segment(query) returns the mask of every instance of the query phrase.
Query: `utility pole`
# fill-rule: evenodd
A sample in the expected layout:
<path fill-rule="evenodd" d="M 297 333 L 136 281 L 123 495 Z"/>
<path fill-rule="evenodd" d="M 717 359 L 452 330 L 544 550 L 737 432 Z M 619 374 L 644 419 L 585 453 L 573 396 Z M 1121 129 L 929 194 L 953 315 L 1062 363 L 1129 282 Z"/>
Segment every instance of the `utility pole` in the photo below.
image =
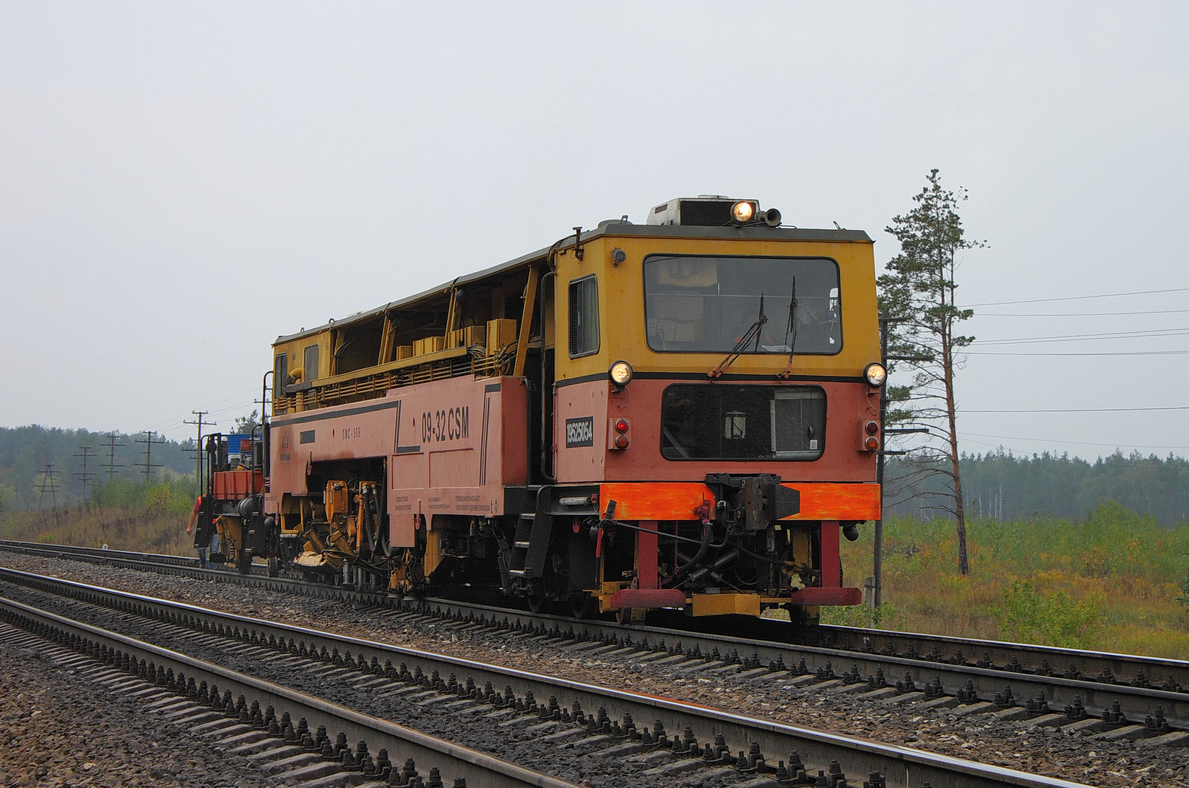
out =
<path fill-rule="evenodd" d="M 117 448 L 122 448 L 126 445 L 122 443 L 116 443 L 117 433 L 113 431 L 107 434 L 107 443 L 103 444 L 103 448 L 108 449 L 108 463 L 100 465 L 108 471 L 109 482 L 113 479 L 116 469 L 124 467 L 123 464 L 118 464 L 114 463 L 114 453 Z"/>
<path fill-rule="evenodd" d="M 271 404 L 271 399 L 267 397 L 266 392 L 260 400 L 253 400 L 253 404 L 256 404 L 260 406 L 260 425 L 263 426 L 268 420 L 267 412 L 268 408 Z"/>
<path fill-rule="evenodd" d="M 81 480 L 84 504 L 89 506 L 89 491 L 91 484 L 91 480 L 97 475 L 88 472 L 88 462 L 91 455 L 92 448 L 88 446 L 80 446 L 79 449 L 82 453 L 73 455 L 82 459 L 82 469 L 80 473 L 76 471 L 73 475 Z"/>
<path fill-rule="evenodd" d="M 878 609 L 882 602 L 882 552 L 883 530 L 883 494 L 886 442 L 886 431 L 885 441 L 877 458 L 877 483 L 880 488 L 880 518 L 874 523 L 873 550 L 873 574 L 874 578 L 873 595 L 874 606 Z M 887 371 L 888 317 L 879 316 L 881 361 Z M 887 390 L 890 376 L 888 374 L 880 391 L 879 413 L 881 430 L 886 428 Z"/>
<path fill-rule="evenodd" d="M 51 495 L 52 506 L 54 511 L 56 511 L 56 480 L 53 469 L 53 464 L 46 464 L 42 472 L 42 478 L 38 488 L 40 493 L 38 509 L 41 510 L 45 493 L 48 491 Z"/>
<path fill-rule="evenodd" d="M 190 425 L 196 425 L 197 429 L 196 458 L 196 495 L 201 496 L 204 491 L 204 467 L 202 437 L 202 429 L 204 425 L 203 417 L 210 412 L 205 411 L 192 411 L 192 414 L 196 416 L 196 420 L 192 421 L 187 420 L 183 423 Z M 217 422 L 205 422 L 206 426 L 217 426 Z"/>
<path fill-rule="evenodd" d="M 164 443 L 166 439 L 155 440 L 156 431 L 147 431 L 145 440 L 137 439 L 134 441 L 145 445 L 145 463 L 134 463 L 138 467 L 143 467 L 146 481 L 150 479 L 154 468 L 162 467 L 160 463 L 155 464 L 151 462 L 151 449 L 154 444 L 160 445 Z"/>
<path fill-rule="evenodd" d="M 879 413 L 882 433 L 885 439 L 884 444 L 877 457 L 877 482 L 880 487 L 881 503 L 881 518 L 874 523 L 873 573 L 874 577 L 873 595 L 874 607 L 879 608 L 882 602 L 883 493 L 885 473 L 885 457 L 891 455 L 905 455 L 906 451 L 891 451 L 886 448 L 888 436 L 894 434 L 919 433 L 927 432 L 926 428 L 887 428 L 886 423 L 890 372 L 880 392 L 880 406 Z M 878 319 L 880 328 L 881 361 L 886 371 L 890 361 L 915 361 L 928 360 L 921 356 L 888 356 L 889 324 L 908 321 L 908 317 L 889 317 L 881 314 Z"/>

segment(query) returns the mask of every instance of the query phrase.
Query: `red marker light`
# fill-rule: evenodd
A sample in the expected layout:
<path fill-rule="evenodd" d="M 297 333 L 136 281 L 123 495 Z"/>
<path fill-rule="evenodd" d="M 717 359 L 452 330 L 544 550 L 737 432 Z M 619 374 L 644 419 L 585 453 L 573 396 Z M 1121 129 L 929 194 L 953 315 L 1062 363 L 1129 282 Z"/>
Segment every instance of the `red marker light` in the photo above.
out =
<path fill-rule="evenodd" d="M 615 417 L 608 420 L 607 441 L 607 446 L 608 450 L 622 450 L 627 448 L 630 443 L 630 438 L 628 434 L 632 425 L 630 419 L 619 417 Z"/>
<path fill-rule="evenodd" d="M 873 421 L 868 421 L 864 426 L 865 432 L 869 435 L 876 435 L 879 430 L 879 426 L 877 422 Z"/>
<path fill-rule="evenodd" d="M 866 438 L 865 445 L 867 449 L 873 451 L 879 449 L 879 439 L 873 436 Z"/>

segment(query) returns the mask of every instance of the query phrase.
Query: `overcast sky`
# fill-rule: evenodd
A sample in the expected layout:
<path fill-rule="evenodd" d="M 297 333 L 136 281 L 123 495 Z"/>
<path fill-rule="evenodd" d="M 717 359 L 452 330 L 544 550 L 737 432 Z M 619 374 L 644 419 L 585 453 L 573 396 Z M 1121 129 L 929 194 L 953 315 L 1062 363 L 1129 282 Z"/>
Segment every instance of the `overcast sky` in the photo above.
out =
<path fill-rule="evenodd" d="M 0 2 L 0 376 L 0 426 L 41 425 L 192 436 L 183 420 L 204 409 L 224 427 L 254 407 L 274 337 L 374 306 L 548 245 L 580 225 L 623 214 L 642 221 L 648 208 L 672 197 L 710 193 L 757 198 L 796 226 L 863 228 L 875 238 L 878 265 L 897 252 L 885 228 L 938 167 L 945 187 L 970 190 L 961 212 L 969 235 L 990 247 L 965 253 L 959 271 L 960 301 L 977 309 L 969 329 L 978 339 L 957 382 L 965 450 L 1064 451 L 1091 459 L 1115 451 L 1189 455 L 1185 222 L 1189 176 L 1189 5 L 1182 3 L 365 3 L 103 3 Z M 1044 343 L 1003 340 L 1071 336 Z"/>

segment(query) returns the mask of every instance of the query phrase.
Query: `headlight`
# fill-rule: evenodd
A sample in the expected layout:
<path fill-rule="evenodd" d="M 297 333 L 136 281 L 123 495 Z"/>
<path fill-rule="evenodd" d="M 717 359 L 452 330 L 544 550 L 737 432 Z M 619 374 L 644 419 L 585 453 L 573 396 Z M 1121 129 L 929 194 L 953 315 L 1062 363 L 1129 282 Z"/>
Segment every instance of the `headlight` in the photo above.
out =
<path fill-rule="evenodd" d="M 633 371 L 631 366 L 628 362 L 620 360 L 613 363 L 609 369 L 609 376 L 611 381 L 618 387 L 624 387 L 632 380 Z"/>
<path fill-rule="evenodd" d="M 733 204 L 731 211 L 731 216 L 734 221 L 742 224 L 748 222 L 754 217 L 755 207 L 751 202 L 745 201 L 741 201 Z"/>
<path fill-rule="evenodd" d="M 865 369 L 864 376 L 869 385 L 877 388 L 881 386 L 886 382 L 887 372 L 885 368 L 881 363 L 876 362 L 868 365 Z"/>

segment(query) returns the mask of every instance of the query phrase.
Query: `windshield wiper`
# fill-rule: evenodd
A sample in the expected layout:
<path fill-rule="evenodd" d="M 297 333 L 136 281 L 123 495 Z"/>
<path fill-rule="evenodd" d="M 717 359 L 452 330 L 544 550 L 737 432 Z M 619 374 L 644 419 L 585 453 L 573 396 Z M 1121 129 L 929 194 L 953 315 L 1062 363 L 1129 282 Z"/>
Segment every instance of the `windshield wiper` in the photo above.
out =
<path fill-rule="evenodd" d="M 788 362 L 786 368 L 778 377 L 788 378 L 792 372 L 797 332 L 797 310 L 798 304 L 796 296 L 796 279 L 794 275 L 792 282 L 788 321 L 786 326 L 785 343 L 789 350 Z"/>
<path fill-rule="evenodd" d="M 767 318 L 764 312 L 764 294 L 760 293 L 759 317 L 738 341 L 728 355 L 713 369 L 708 373 L 708 377 L 713 378 L 720 377 L 734 362 L 742 353 L 747 346 L 754 338 L 756 351 L 758 352 L 762 333 L 762 327 L 767 323 Z"/>

